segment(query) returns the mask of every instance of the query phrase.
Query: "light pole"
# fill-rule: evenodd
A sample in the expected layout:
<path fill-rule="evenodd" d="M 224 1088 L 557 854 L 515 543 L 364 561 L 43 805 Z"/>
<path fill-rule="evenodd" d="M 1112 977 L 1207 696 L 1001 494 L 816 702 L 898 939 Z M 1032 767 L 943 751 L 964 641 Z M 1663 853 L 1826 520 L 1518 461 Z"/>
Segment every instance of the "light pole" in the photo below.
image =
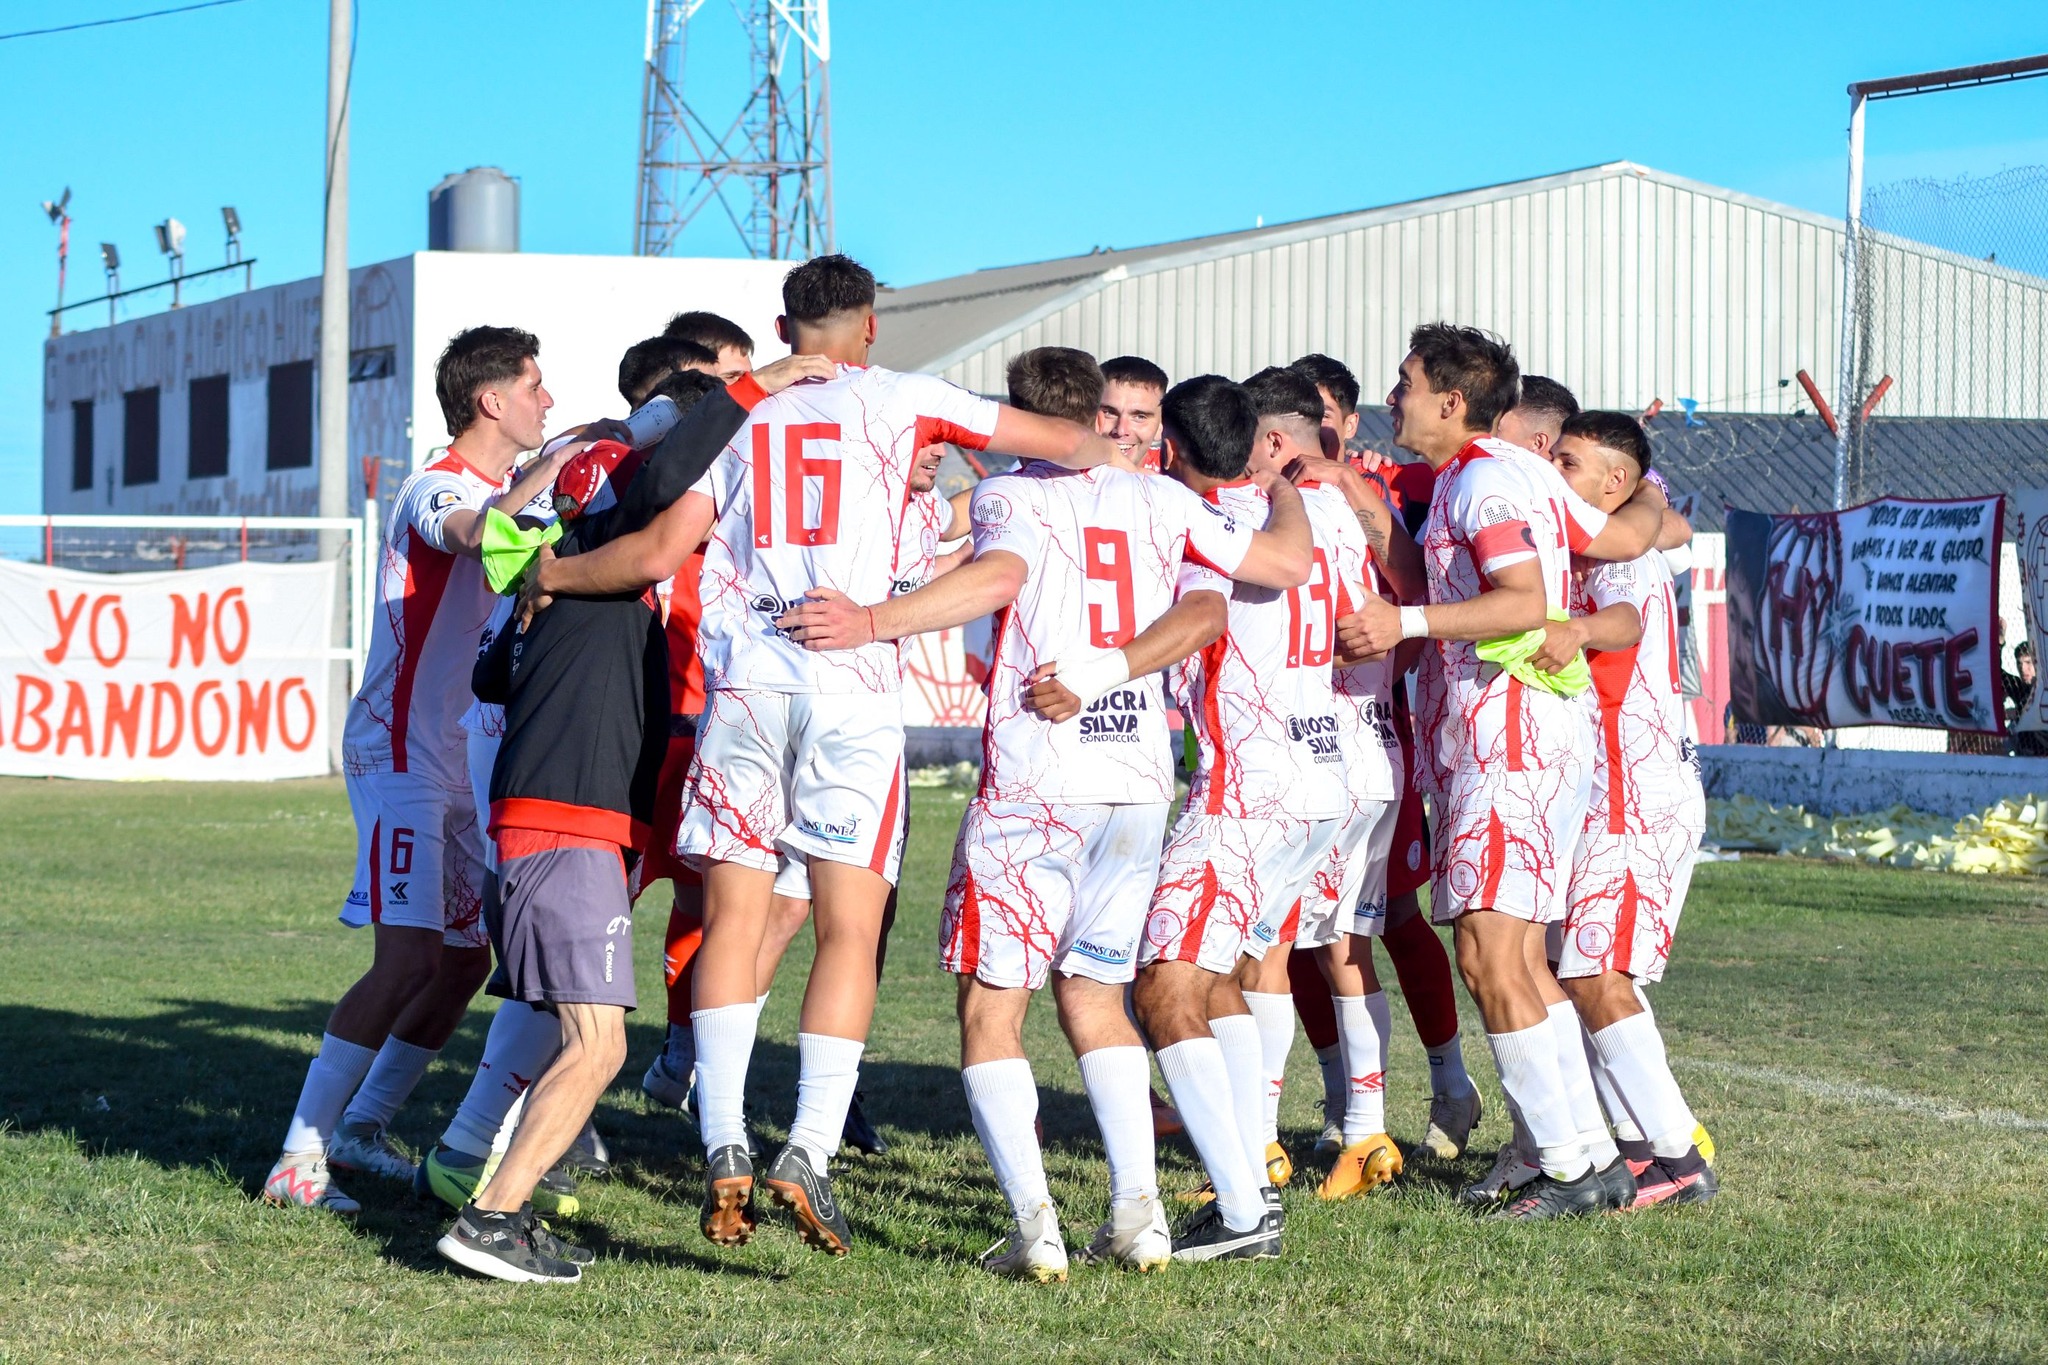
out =
<path fill-rule="evenodd" d="M 57 312 L 52 313 L 51 336 L 61 335 L 61 318 L 68 260 L 68 241 L 71 222 L 68 207 L 72 191 L 67 185 L 57 201 L 43 201 L 41 206 L 52 222 L 59 226 Z"/>

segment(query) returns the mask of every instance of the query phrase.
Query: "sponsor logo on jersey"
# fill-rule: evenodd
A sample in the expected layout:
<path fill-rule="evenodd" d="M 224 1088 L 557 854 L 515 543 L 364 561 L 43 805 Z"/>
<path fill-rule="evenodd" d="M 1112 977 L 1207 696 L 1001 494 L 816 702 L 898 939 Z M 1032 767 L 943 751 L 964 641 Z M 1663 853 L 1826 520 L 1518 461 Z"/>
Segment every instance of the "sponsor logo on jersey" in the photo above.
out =
<path fill-rule="evenodd" d="M 758 593 L 748 599 L 748 606 L 765 617 L 777 636 L 786 640 L 791 638 L 787 630 L 773 624 L 779 617 L 797 606 L 798 602 L 786 600 L 769 593 Z"/>
<path fill-rule="evenodd" d="M 1253 925 L 1251 931 L 1253 936 L 1268 944 L 1273 943 L 1277 937 L 1277 931 L 1262 921 Z"/>
<path fill-rule="evenodd" d="M 1233 515 L 1218 505 L 1205 500 L 1202 504 L 1209 512 L 1222 520 L 1226 531 L 1234 533 L 1238 527 Z"/>
<path fill-rule="evenodd" d="M 433 494 L 430 503 L 430 511 L 438 512 L 459 505 L 462 500 L 461 494 L 455 490 L 443 489 Z"/>
<path fill-rule="evenodd" d="M 923 577 L 898 578 L 892 582 L 890 591 L 892 597 L 905 595 L 922 587 L 926 581 Z"/>
<path fill-rule="evenodd" d="M 1144 692 L 1134 689 L 1117 689 L 1105 694 L 1087 707 L 1082 716 L 1080 734 L 1083 742 L 1140 743 L 1140 728 L 1142 714 L 1150 709 Z"/>
<path fill-rule="evenodd" d="M 1083 940 L 1073 944 L 1071 950 L 1086 957 L 1111 965 L 1122 965 L 1131 961 L 1133 951 L 1127 947 L 1099 944 Z"/>
<path fill-rule="evenodd" d="M 1012 515 L 1009 500 L 1001 494 L 991 492 L 974 500 L 971 511 L 973 520 L 983 528 L 993 530 L 1004 526 Z"/>
<path fill-rule="evenodd" d="M 797 826 L 804 833 L 836 843 L 851 844 L 857 842 L 859 817 L 855 816 L 841 821 L 834 821 L 800 818 Z"/>
<path fill-rule="evenodd" d="M 1289 734 L 1294 741 L 1306 743 L 1312 760 L 1318 764 L 1342 762 L 1339 745 L 1338 718 L 1333 714 L 1310 717 L 1290 716 L 1289 721 Z"/>

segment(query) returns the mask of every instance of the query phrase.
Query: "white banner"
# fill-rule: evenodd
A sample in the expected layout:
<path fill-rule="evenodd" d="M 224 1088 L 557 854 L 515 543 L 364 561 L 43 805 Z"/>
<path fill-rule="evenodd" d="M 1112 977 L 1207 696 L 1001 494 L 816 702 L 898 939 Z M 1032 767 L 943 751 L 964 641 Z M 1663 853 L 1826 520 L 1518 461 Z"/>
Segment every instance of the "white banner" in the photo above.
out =
<path fill-rule="evenodd" d="M 328 674 L 336 575 L 333 563 L 281 564 L 249 563 L 179 572 L 100 575 L 0 560 L 0 774 L 107 779 L 244 780 L 320 775 L 328 771 Z"/>
<path fill-rule="evenodd" d="M 2009 505 L 2016 519 L 2015 532 L 2026 619 L 2026 634 L 2038 669 L 2048 645 L 2048 489 L 2022 489 L 2008 494 Z M 2014 724 L 2015 731 L 2048 731 L 2048 690 L 2037 682 Z"/>

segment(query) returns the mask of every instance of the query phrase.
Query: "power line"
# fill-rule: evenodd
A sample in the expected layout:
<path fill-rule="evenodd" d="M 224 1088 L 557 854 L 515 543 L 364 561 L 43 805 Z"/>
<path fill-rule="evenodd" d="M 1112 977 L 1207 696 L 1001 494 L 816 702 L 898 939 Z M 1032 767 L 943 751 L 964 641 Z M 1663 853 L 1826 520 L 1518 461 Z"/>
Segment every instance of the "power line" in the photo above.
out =
<path fill-rule="evenodd" d="M 201 0 L 201 2 L 143 13 L 31 30 L 0 34 L 0 41 L 37 36 L 42 36 L 137 21 L 217 7 L 242 2 L 242 0 Z"/>

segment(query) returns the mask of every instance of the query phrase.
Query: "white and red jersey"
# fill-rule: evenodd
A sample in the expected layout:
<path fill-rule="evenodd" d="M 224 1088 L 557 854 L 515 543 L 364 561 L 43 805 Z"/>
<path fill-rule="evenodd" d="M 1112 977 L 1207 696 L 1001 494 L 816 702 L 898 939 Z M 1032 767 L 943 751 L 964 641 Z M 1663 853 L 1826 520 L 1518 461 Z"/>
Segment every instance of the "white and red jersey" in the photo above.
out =
<path fill-rule="evenodd" d="M 983 801 L 1052 804 L 1134 804 L 1171 802 L 1175 789 L 1159 675 L 1140 676 L 1106 692 L 1077 717 L 1054 725 L 1022 705 L 1029 678 L 1040 665 L 1122 646 L 1166 612 L 1191 570 L 1202 575 L 1197 584 L 1228 593 L 1230 584 L 1212 574 L 1235 572 L 1248 553 L 1257 524 L 1204 501 L 1179 482 L 1106 466 L 1078 473 L 1033 460 L 1013 473 L 987 478 L 977 487 L 971 510 L 976 554 L 1005 551 L 1023 558 L 1029 573 L 1016 601 L 995 616 L 984 738 Z"/>
<path fill-rule="evenodd" d="M 1603 528 L 1608 517 L 1576 495 L 1544 458 L 1496 437 L 1477 437 L 1437 473 L 1422 541 L 1431 604 L 1471 601 L 1488 588 L 1487 573 L 1533 559 L 1540 567 L 1547 611 L 1563 611 L 1569 601 L 1572 551 L 1583 549 Z M 1431 741 L 1417 745 L 1422 786 L 1440 793 L 1448 793 L 1451 772 L 1543 767 L 1557 761 L 1558 745 L 1577 742 L 1575 726 L 1545 724 L 1542 715 L 1554 705 L 1582 705 L 1539 688 L 1532 689 L 1479 657 L 1473 642 L 1431 641 L 1418 674 L 1416 734 Z"/>
<path fill-rule="evenodd" d="M 914 591 L 930 580 L 941 544 L 966 534 L 967 528 L 954 526 L 951 500 L 929 491 L 911 494 L 903 509 L 889 595 L 898 596 Z"/>
<path fill-rule="evenodd" d="M 1627 649 L 1586 652 L 1599 704 L 1592 804 L 1589 816 L 1613 833 L 1643 833 L 1661 820 L 1663 807 L 1685 790 L 1680 771 L 1690 767 L 1678 667 L 1678 631 L 1674 584 L 1660 554 L 1654 552 L 1632 561 L 1609 563 L 1578 562 L 1573 580 L 1572 614 L 1585 615 L 1622 602 L 1635 607 L 1642 623 L 1642 640 Z"/>
<path fill-rule="evenodd" d="M 362 685 L 349 710 L 342 738 L 347 771 L 414 773 L 460 789 L 467 786 L 466 736 L 460 720 L 472 700 L 471 679 L 479 637 L 498 599 L 487 586 L 480 560 L 447 549 L 445 524 L 457 512 L 480 512 L 509 486 L 510 477 L 492 482 L 451 449 L 408 478 L 395 496 L 381 552 L 371 639 Z"/>
<path fill-rule="evenodd" d="M 1218 641 L 1168 670 L 1176 704 L 1198 738 L 1198 757 L 1186 811 L 1245 819 L 1334 820 L 1348 809 L 1342 751 L 1331 678 L 1339 581 L 1327 549 L 1317 544 L 1309 581 L 1289 592 L 1213 581 L 1229 598 L 1227 627 Z M 1263 527 L 1270 507 L 1266 495 L 1247 479 L 1218 487 L 1205 496 L 1234 520 Z M 1321 490 L 1341 504 L 1341 495 Z"/>
<path fill-rule="evenodd" d="M 1346 784 L 1353 802 L 1394 800 L 1394 775 L 1399 749 L 1392 708 L 1393 677 L 1391 659 L 1385 657 L 1332 672 L 1334 703 L 1342 727 L 1361 741 L 1347 749 Z M 1316 482 L 1301 486 L 1316 546 L 1328 549 L 1337 586 L 1336 619 L 1355 613 L 1365 595 L 1381 596 L 1381 576 L 1355 512 L 1337 490 Z"/>
<path fill-rule="evenodd" d="M 815 587 L 830 587 L 865 605 L 886 600 L 893 584 L 915 451 L 938 440 L 977 450 L 987 448 L 1000 406 L 932 376 L 841 364 L 834 379 L 799 383 L 759 403 L 695 490 L 712 499 L 717 518 L 704 555 L 700 644 L 708 688 L 817 693 L 897 692 L 901 681 L 900 650 L 886 642 L 841 652 L 809 653 L 782 636 L 773 623 Z"/>

